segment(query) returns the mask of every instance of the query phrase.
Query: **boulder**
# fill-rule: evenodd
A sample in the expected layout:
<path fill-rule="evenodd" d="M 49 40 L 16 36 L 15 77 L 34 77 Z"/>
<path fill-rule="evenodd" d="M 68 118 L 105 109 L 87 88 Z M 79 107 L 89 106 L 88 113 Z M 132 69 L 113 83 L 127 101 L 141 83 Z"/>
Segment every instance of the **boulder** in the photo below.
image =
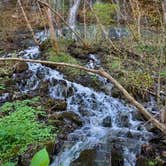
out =
<path fill-rule="evenodd" d="M 54 112 L 58 111 L 62 111 L 66 110 L 67 106 L 67 104 L 65 100 L 61 99 L 55 99 L 57 100 L 49 98 L 48 98 L 46 102 L 45 100 L 45 103 L 48 108 L 53 108 L 50 110 Z"/>
<path fill-rule="evenodd" d="M 103 119 L 103 121 L 102 125 L 105 127 L 112 127 L 112 121 L 111 116 L 107 116 L 107 117 Z"/>
<path fill-rule="evenodd" d="M 81 126 L 82 126 L 82 121 L 79 116 L 75 113 L 71 111 L 67 112 L 65 112 L 61 113 L 59 119 L 63 119 L 64 120 L 65 119 L 75 123 L 76 125 Z"/>
<path fill-rule="evenodd" d="M 14 67 L 14 73 L 21 73 L 27 70 L 28 70 L 28 64 L 25 62 L 21 62 L 17 63 Z"/>
<path fill-rule="evenodd" d="M 121 148 L 117 146 L 113 146 L 111 152 L 111 166 L 120 166 L 124 165 L 124 160 L 122 150 Z"/>
<path fill-rule="evenodd" d="M 82 151 L 79 156 L 79 158 L 72 162 L 71 165 L 72 166 L 94 166 L 95 165 L 95 161 L 96 151 L 93 149 L 89 149 Z"/>
<path fill-rule="evenodd" d="M 122 111 L 119 115 L 119 120 L 118 124 L 119 122 L 119 127 L 130 127 L 131 123 L 130 125 L 129 115 L 128 117 L 127 113 L 123 112 Z"/>

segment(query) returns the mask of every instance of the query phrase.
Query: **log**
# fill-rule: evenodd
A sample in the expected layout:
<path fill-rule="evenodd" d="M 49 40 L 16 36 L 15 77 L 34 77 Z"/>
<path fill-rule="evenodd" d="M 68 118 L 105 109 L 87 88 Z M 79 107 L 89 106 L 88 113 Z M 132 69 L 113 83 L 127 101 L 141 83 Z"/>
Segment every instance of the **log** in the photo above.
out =
<path fill-rule="evenodd" d="M 0 58 L 0 62 L 5 61 L 3 62 L 8 61 L 24 62 L 39 63 L 40 63 L 44 65 L 49 65 L 57 67 L 70 67 L 86 71 L 87 72 L 89 72 L 100 75 L 101 76 L 106 78 L 120 91 L 131 104 L 135 106 L 146 119 L 151 121 L 151 122 L 155 127 L 159 129 L 165 134 L 166 134 L 166 127 L 165 125 L 161 123 L 150 114 L 152 113 L 150 113 L 138 102 L 125 90 L 123 86 L 108 73 L 102 69 L 97 70 L 95 69 L 90 69 L 79 65 L 64 63 L 58 63 L 49 61 L 35 60 L 30 59 L 12 58 Z"/>

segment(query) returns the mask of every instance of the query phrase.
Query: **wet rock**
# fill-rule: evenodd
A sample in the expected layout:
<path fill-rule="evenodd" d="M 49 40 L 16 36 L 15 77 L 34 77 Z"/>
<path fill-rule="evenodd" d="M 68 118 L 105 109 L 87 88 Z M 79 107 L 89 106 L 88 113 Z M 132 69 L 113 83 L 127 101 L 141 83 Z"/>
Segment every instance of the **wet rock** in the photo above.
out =
<path fill-rule="evenodd" d="M 68 50 L 70 53 L 70 54 L 76 58 L 84 59 L 88 59 L 89 57 L 88 53 L 89 55 L 89 51 L 84 49 L 80 47 L 76 47 L 75 45 L 71 45 L 68 49 Z"/>
<path fill-rule="evenodd" d="M 88 110 L 85 108 L 80 106 L 79 111 L 79 113 L 83 116 L 90 117 L 88 116 L 93 116 L 95 114 L 93 112 Z"/>
<path fill-rule="evenodd" d="M 82 126 L 82 121 L 78 115 L 71 111 L 67 112 L 65 112 L 61 113 L 59 119 L 65 119 L 70 121 L 73 122 L 79 126 Z"/>
<path fill-rule="evenodd" d="M 9 93 L 5 93 L 1 95 L 0 96 L 0 104 L 6 102 L 9 98 Z"/>
<path fill-rule="evenodd" d="M 40 50 L 43 51 L 44 51 L 50 48 L 51 47 L 52 47 L 51 41 L 49 39 L 45 41 L 40 45 Z"/>
<path fill-rule="evenodd" d="M 36 76 L 40 79 L 44 79 L 46 74 L 48 74 L 48 71 L 44 70 L 44 68 L 38 68 L 36 72 Z"/>
<path fill-rule="evenodd" d="M 103 121 L 102 125 L 105 127 L 112 127 L 112 120 L 110 116 L 107 116 L 107 117 L 103 119 Z"/>
<path fill-rule="evenodd" d="M 124 160 L 122 150 L 121 148 L 117 146 L 113 146 L 112 150 L 111 151 L 111 166 L 120 166 L 124 165 Z"/>
<path fill-rule="evenodd" d="M 78 76 L 73 80 L 80 84 L 87 87 L 90 87 L 96 90 L 97 91 L 103 90 L 103 85 L 102 80 L 101 82 L 98 78 L 97 80 L 97 77 L 88 75 L 80 75 L 82 76 Z"/>
<path fill-rule="evenodd" d="M 128 115 L 124 112 L 121 112 L 119 115 L 119 120 L 118 124 L 119 122 L 119 127 L 130 127 L 130 123 Z"/>
<path fill-rule="evenodd" d="M 16 64 L 14 68 L 14 73 L 21 73 L 27 70 L 28 70 L 28 64 L 25 62 L 20 62 Z"/>
<path fill-rule="evenodd" d="M 82 151 L 79 156 L 79 158 L 72 162 L 71 165 L 72 166 L 94 166 L 95 165 L 95 161 L 96 151 L 93 149 L 89 149 Z"/>
<path fill-rule="evenodd" d="M 46 81 L 42 81 L 40 84 L 39 91 L 40 96 L 46 97 L 48 95 L 49 87 L 47 80 Z"/>
<path fill-rule="evenodd" d="M 67 91 L 67 97 L 70 97 L 74 95 L 74 89 L 71 87 L 69 87 Z"/>
<path fill-rule="evenodd" d="M 136 166 L 148 166 L 149 164 L 148 163 L 148 159 L 146 157 L 140 156 L 138 158 L 137 156 Z"/>
<path fill-rule="evenodd" d="M 155 150 L 153 146 L 149 144 L 143 144 L 141 148 L 141 155 L 146 156 L 148 158 L 155 158 Z"/>
<path fill-rule="evenodd" d="M 55 100 L 54 103 L 52 111 L 61 111 L 66 110 L 67 106 L 67 104 L 65 100 L 62 100 L 58 99 L 60 100 Z"/>
<path fill-rule="evenodd" d="M 128 31 L 124 28 L 120 27 L 122 28 L 118 28 L 114 27 L 115 28 L 110 28 L 109 32 L 109 36 L 112 40 L 113 39 L 117 40 L 125 36 L 128 36 L 129 35 Z"/>
<path fill-rule="evenodd" d="M 48 97 L 44 98 L 42 102 L 43 102 L 43 103 L 51 112 L 58 111 L 62 111 L 66 110 L 67 106 L 67 102 L 65 100 L 61 99 L 57 99 L 47 98 Z"/>
<path fill-rule="evenodd" d="M 111 92 L 111 96 L 115 98 L 121 98 L 121 94 L 119 90 L 116 88 L 112 88 Z"/>
<path fill-rule="evenodd" d="M 31 70 L 27 70 L 21 73 L 16 73 L 14 79 L 17 83 L 18 82 L 24 80 L 29 79 L 32 75 L 33 74 Z"/>
<path fill-rule="evenodd" d="M 63 141 L 59 139 L 60 140 L 57 140 L 56 144 L 54 146 L 54 154 L 57 155 L 60 151 L 63 144 Z"/>

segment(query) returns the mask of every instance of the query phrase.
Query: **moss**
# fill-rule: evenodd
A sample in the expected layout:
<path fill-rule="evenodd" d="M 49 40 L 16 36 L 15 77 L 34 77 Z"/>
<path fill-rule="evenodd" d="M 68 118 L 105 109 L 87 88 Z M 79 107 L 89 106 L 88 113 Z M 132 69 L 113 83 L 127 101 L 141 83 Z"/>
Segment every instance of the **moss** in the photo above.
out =
<path fill-rule="evenodd" d="M 57 53 L 52 49 L 51 48 L 47 51 L 46 55 L 47 53 L 47 57 L 49 61 L 58 62 L 62 62 L 72 64 L 79 64 L 81 63 L 70 55 L 70 54 L 62 52 Z M 79 69 L 75 69 L 70 67 L 67 67 L 60 69 L 65 74 L 69 76 L 74 77 L 80 75 L 82 73 Z"/>

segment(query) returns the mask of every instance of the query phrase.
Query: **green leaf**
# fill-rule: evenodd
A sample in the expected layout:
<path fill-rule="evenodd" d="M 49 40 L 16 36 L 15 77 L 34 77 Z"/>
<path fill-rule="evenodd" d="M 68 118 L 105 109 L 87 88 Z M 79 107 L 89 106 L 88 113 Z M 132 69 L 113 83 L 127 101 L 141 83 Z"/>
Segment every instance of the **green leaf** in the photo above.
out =
<path fill-rule="evenodd" d="M 49 156 L 47 151 L 45 148 L 36 153 L 32 159 L 31 164 L 30 166 L 49 166 L 50 160 L 49 161 Z"/>
<path fill-rule="evenodd" d="M 10 162 L 8 162 L 2 165 L 3 166 L 15 166 L 15 164 Z"/>
<path fill-rule="evenodd" d="M 166 72 L 164 71 L 162 72 L 160 72 L 160 76 L 162 77 L 166 77 Z"/>

